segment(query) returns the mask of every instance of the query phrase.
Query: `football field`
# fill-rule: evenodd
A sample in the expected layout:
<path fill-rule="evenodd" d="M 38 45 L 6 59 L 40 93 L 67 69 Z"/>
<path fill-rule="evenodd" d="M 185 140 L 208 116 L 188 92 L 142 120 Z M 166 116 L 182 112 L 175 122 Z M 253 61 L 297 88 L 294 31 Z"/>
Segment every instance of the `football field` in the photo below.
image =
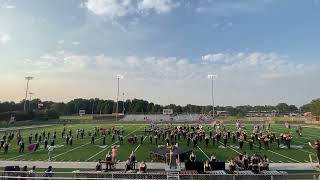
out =
<path fill-rule="evenodd" d="M 118 146 L 118 160 L 125 161 L 134 150 L 138 161 L 157 162 L 157 159 L 153 159 L 150 155 L 150 150 L 157 148 L 154 142 L 151 145 L 148 134 L 144 132 L 144 127 L 149 128 L 149 124 L 73 124 L 71 125 L 54 125 L 46 127 L 28 127 L 28 129 L 21 130 L 21 134 L 25 142 L 25 152 L 20 154 L 18 144 L 15 136 L 10 143 L 8 153 L 4 155 L 4 150 L 0 149 L 0 160 L 25 161 L 40 161 L 48 159 L 48 153 L 41 143 L 40 148 L 36 151 L 32 153 L 28 152 L 28 138 L 31 131 L 33 136 L 37 131 L 40 135 L 44 129 L 46 133 L 50 131 L 52 137 L 54 131 L 58 132 L 55 143 L 55 147 L 51 155 L 54 161 L 70 161 L 75 162 L 96 161 L 104 158 L 107 152 L 110 151 L 112 146 Z M 194 148 L 192 143 L 187 147 L 187 141 L 182 138 L 178 141 L 179 147 L 189 148 L 195 152 L 198 160 L 207 160 L 213 152 L 219 160 L 229 161 L 231 159 L 245 151 L 250 155 L 257 153 L 261 155 L 266 155 L 272 163 L 305 163 L 310 162 L 309 153 L 314 161 L 312 162 L 317 162 L 315 151 L 307 144 L 320 137 L 320 130 L 316 128 L 303 128 L 301 137 L 295 132 L 295 128 L 290 130 L 293 137 L 292 142 L 292 149 L 287 149 L 284 147 L 278 149 L 276 141 L 272 143 L 269 149 L 259 148 L 257 143 L 255 142 L 253 150 L 249 150 L 249 146 L 247 142 L 244 143 L 244 149 L 240 150 L 237 144 L 233 144 L 232 140 L 228 140 L 228 145 L 225 149 L 219 144 L 212 145 L 212 139 L 207 148 L 204 141 Z M 114 142 L 109 134 L 106 139 L 106 145 L 102 145 L 103 137 L 99 134 L 95 139 L 95 144 L 90 143 L 91 139 L 87 133 L 95 128 L 115 128 L 124 130 L 123 138 L 125 143 L 119 144 L 117 137 Z M 73 146 L 66 145 L 66 139 L 61 137 L 61 132 L 65 126 L 67 134 L 71 128 L 73 136 Z M 280 133 L 289 131 L 284 125 L 271 125 L 271 129 L 278 137 Z M 83 139 L 76 139 L 76 129 L 85 129 L 85 135 Z M 138 143 L 134 144 L 129 144 L 127 138 L 135 135 L 138 137 Z M 248 137 L 250 136 L 253 125 L 246 125 Z M 209 124 L 203 127 L 206 132 L 214 130 Z M 235 131 L 235 125 L 226 125 L 226 128 Z M 161 137 L 158 142 L 158 145 L 166 145 Z M 141 136 L 143 136 L 143 144 L 140 143 Z M 0 137 L 4 136 L 4 132 L 0 132 Z"/>

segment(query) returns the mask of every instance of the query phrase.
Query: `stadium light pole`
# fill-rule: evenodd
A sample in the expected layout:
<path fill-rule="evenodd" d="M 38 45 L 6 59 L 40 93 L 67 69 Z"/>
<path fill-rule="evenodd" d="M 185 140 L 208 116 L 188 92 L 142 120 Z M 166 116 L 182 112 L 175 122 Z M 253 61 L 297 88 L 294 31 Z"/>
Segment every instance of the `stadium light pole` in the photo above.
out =
<path fill-rule="evenodd" d="M 212 117 L 215 118 L 214 111 L 214 88 L 213 83 L 214 79 L 215 79 L 219 76 L 215 74 L 210 74 L 207 76 L 209 80 L 210 78 L 212 83 L 211 85 L 212 87 L 211 86 L 212 94 Z"/>
<path fill-rule="evenodd" d="M 91 111 L 92 117 L 94 112 L 94 107 L 95 99 L 93 99 L 92 102 L 92 113 Z"/>
<path fill-rule="evenodd" d="M 115 77 L 117 80 L 117 97 L 116 112 L 116 122 L 118 119 L 118 111 L 119 105 L 118 107 L 119 103 L 119 93 L 120 79 L 124 79 L 124 76 L 120 74 L 116 74 L 118 75 L 115 75 Z"/>
<path fill-rule="evenodd" d="M 29 76 L 24 78 L 26 79 L 24 80 L 27 80 L 27 84 L 25 96 L 24 103 L 24 111 L 26 111 L 26 102 L 28 94 L 29 88 L 29 81 L 35 78 L 33 77 Z"/>
<path fill-rule="evenodd" d="M 29 105 L 28 110 L 30 110 L 30 106 L 32 98 L 32 94 L 33 95 L 35 94 L 33 92 L 29 92 Z"/>
<path fill-rule="evenodd" d="M 125 108 L 125 93 L 124 92 L 122 93 L 123 97 L 123 102 L 122 113 L 124 116 Z"/>

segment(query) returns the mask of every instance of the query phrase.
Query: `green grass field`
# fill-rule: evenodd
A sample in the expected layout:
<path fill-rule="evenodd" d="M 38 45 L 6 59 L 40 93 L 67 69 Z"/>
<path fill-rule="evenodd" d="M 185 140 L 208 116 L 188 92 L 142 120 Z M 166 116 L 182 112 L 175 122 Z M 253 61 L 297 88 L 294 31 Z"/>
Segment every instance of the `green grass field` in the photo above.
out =
<path fill-rule="evenodd" d="M 57 131 L 57 136 L 56 145 L 64 145 L 59 148 L 55 148 L 52 155 L 54 161 L 96 161 L 99 159 L 104 159 L 106 153 L 111 150 L 111 145 L 119 145 L 119 141 L 111 142 L 111 136 L 107 136 L 107 147 L 103 148 L 98 146 L 102 146 L 102 136 L 96 137 L 95 145 L 90 144 L 90 137 L 88 137 L 88 131 L 93 130 L 94 127 L 110 128 L 114 125 L 110 124 L 74 124 L 72 125 L 66 125 L 66 130 L 71 129 L 73 133 L 73 146 L 66 146 L 65 143 L 65 139 L 61 138 L 61 132 L 64 126 L 62 125 L 54 125 L 44 128 L 32 128 L 21 131 L 23 137 L 26 144 L 25 153 L 21 154 L 17 153 L 19 149 L 15 138 L 11 141 L 8 154 L 4 154 L 2 148 L 0 151 L 0 160 L 13 160 L 17 161 L 22 160 L 31 161 L 44 160 L 48 159 L 47 151 L 43 148 L 43 144 L 36 152 L 32 153 L 27 152 L 28 137 L 31 130 L 33 134 L 36 132 L 41 133 L 43 129 L 47 132 L 50 131 L 52 136 L 54 131 Z M 275 141 L 268 150 L 258 148 L 258 144 L 255 144 L 254 150 L 249 150 L 249 145 L 245 143 L 243 151 L 245 151 L 251 155 L 254 153 L 258 153 L 262 155 L 267 155 L 271 162 L 280 163 L 304 163 L 309 162 L 309 154 L 312 154 L 312 157 L 315 163 L 316 161 L 315 151 L 307 144 L 320 137 L 320 130 L 315 128 L 304 128 L 302 132 L 302 137 L 298 137 L 294 129 L 291 129 L 293 137 L 293 141 L 292 145 L 303 145 L 303 149 L 278 149 Z M 140 161 L 144 160 L 148 162 L 158 160 L 150 158 L 150 150 L 156 148 L 156 144 L 150 144 L 149 138 L 144 132 L 144 127 L 149 126 L 146 124 L 116 124 L 115 127 L 124 129 L 124 144 L 120 145 L 118 152 L 118 159 L 122 161 L 126 160 L 132 150 L 136 150 L 137 159 Z M 219 148 L 217 144 L 214 148 L 210 139 L 210 144 L 207 148 L 204 143 L 199 143 L 199 147 L 194 148 L 191 144 L 189 148 L 193 149 L 197 156 L 197 159 L 204 160 L 214 152 L 218 159 L 227 161 L 241 153 L 242 151 L 229 146 L 224 149 Z M 144 134 L 145 140 L 143 145 L 138 144 L 134 145 L 129 145 L 126 138 L 131 135 L 138 135 L 138 142 L 140 142 L 140 136 Z M 283 125 L 271 125 L 271 129 L 278 135 L 282 132 L 288 131 Z M 76 140 L 76 129 L 85 129 L 85 138 Z M 186 140 L 181 139 L 178 143 L 180 147 L 186 147 Z M 227 128 L 233 130 L 235 129 L 234 125 L 227 125 Z M 250 133 L 253 125 L 247 125 L 246 127 Z M 203 128 L 207 131 L 212 129 L 209 125 Z M 159 145 L 163 145 L 165 144 L 160 137 Z M 234 145 L 230 139 L 227 145 Z M 0 138 L 4 133 L 0 132 Z"/>

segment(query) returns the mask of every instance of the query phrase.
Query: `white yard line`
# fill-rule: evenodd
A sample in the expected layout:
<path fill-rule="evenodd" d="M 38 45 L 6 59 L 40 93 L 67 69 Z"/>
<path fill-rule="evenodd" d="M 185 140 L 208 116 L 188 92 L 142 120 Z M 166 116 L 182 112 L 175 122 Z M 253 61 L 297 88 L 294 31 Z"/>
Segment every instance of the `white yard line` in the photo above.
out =
<path fill-rule="evenodd" d="M 87 145 L 91 143 L 92 142 L 88 142 L 88 143 L 82 145 L 67 151 L 63 153 L 57 155 L 51 158 L 54 159 L 55 159 L 55 158 L 65 154 L 69 152 L 73 151 Z M 104 137 L 101 137 L 96 140 L 94 141 L 97 141 L 103 138 Z M 124 128 L 124 130 L 126 129 L 128 128 Z"/>
<path fill-rule="evenodd" d="M 200 151 L 206 156 L 209 161 L 210 159 L 204 151 L 198 146 L 197 146 Z"/>
<path fill-rule="evenodd" d="M 227 147 L 240 155 L 242 154 L 242 153 L 234 149 L 229 146 L 227 146 Z M 221 145 L 225 145 L 221 142 L 220 143 Z"/>
<path fill-rule="evenodd" d="M 142 144 L 139 144 L 134 151 L 135 152 L 138 150 L 141 145 Z M 143 143 L 145 140 L 148 136 L 147 136 L 143 139 Z"/>
<path fill-rule="evenodd" d="M 54 159 L 65 154 L 80 148 L 87 145 L 91 143 L 92 142 L 88 142 L 88 143 L 82 145 L 75 148 L 69 150 L 65 152 L 59 154 L 51 158 Z M 95 141 L 102 139 L 104 137 L 100 137 L 100 138 Z"/>
<path fill-rule="evenodd" d="M 315 153 L 311 152 L 301 149 L 296 149 L 298 150 L 309 154 L 316 155 Z"/>
<path fill-rule="evenodd" d="M 298 163 L 302 163 L 299 161 L 289 157 L 276 152 L 270 150 L 266 150 L 270 152 L 278 155 L 291 160 Z"/>
<path fill-rule="evenodd" d="M 88 161 L 100 154 L 110 147 L 119 142 L 117 140 L 116 142 L 112 144 L 109 146 L 108 146 L 102 150 L 92 156 L 85 161 Z M 137 131 L 143 127 L 141 127 L 131 132 L 125 136 L 124 137 L 124 138 Z"/>
<path fill-rule="evenodd" d="M 32 154 L 32 152 L 27 152 L 29 153 L 22 154 L 18 156 L 7 159 L 8 160 L 14 160 L 22 156 Z M 39 151 L 45 150 L 39 147 Z M 63 145 L 62 143 L 61 145 Z M 36 150 L 35 152 L 37 152 Z"/>

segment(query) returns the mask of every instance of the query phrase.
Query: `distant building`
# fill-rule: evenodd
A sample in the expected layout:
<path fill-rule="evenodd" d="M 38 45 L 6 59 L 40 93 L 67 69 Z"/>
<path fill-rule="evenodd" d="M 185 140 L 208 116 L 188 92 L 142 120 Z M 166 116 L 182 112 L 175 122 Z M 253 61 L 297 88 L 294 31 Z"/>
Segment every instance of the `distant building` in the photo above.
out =
<path fill-rule="evenodd" d="M 217 111 L 217 116 L 223 117 L 230 116 L 230 113 L 227 111 Z"/>
<path fill-rule="evenodd" d="M 246 113 L 246 117 L 273 117 L 277 115 L 277 111 L 274 110 L 270 112 L 266 111 L 259 111 L 261 112 L 255 111 L 250 111 Z"/>

